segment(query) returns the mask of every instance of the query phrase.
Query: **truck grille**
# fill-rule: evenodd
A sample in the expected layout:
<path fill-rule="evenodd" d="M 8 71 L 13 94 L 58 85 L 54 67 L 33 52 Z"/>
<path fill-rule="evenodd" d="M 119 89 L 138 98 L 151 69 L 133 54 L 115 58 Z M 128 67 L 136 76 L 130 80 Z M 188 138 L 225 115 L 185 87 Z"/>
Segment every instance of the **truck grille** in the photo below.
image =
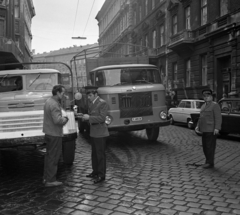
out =
<path fill-rule="evenodd" d="M 37 130 L 42 129 L 43 123 L 43 114 L 39 114 L 37 115 L 31 115 L 17 116 L 1 117 L 0 120 L 0 132 L 13 132 L 20 131 L 33 130 Z"/>
<path fill-rule="evenodd" d="M 21 108 L 25 108 L 34 107 L 34 102 L 21 102 L 19 103 L 12 103 L 8 104 L 8 108 L 11 109 Z"/>
<path fill-rule="evenodd" d="M 152 97 L 151 92 L 141 92 L 139 93 L 135 93 L 119 94 L 119 104 L 120 114 L 120 118 L 132 117 L 145 116 L 151 115 L 153 114 L 152 107 Z"/>

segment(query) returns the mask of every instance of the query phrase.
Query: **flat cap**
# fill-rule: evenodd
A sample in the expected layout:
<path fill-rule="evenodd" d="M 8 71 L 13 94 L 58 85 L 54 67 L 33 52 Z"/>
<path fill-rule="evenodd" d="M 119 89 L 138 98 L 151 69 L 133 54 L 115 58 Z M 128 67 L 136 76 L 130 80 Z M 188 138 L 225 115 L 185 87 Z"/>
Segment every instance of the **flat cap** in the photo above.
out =
<path fill-rule="evenodd" d="M 87 94 L 89 93 L 96 92 L 97 92 L 98 87 L 96 86 L 86 86 L 84 87 Z"/>
<path fill-rule="evenodd" d="M 213 95 L 213 91 L 210 89 L 204 89 L 203 91 L 202 89 L 202 94 L 206 94 Z"/>

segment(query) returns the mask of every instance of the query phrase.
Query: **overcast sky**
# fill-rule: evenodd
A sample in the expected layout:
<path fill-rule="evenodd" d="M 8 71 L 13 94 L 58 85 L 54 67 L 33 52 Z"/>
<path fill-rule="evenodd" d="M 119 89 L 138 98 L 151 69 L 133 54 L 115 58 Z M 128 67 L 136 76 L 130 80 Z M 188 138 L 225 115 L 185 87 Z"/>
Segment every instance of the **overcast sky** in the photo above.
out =
<path fill-rule="evenodd" d="M 97 42 L 99 33 L 98 24 L 97 20 L 95 18 L 97 14 L 101 8 L 105 0 L 72 0 L 68 1 L 60 0 L 33 0 L 34 5 L 36 14 L 32 21 L 32 32 L 33 36 L 32 43 L 32 49 L 35 49 L 35 53 L 42 53 L 69 47 L 75 45 L 79 46 L 80 45 L 92 44 Z M 78 37 L 76 36 L 86 37 L 88 38 L 84 40 L 74 39 L 70 39 L 73 37 Z"/>

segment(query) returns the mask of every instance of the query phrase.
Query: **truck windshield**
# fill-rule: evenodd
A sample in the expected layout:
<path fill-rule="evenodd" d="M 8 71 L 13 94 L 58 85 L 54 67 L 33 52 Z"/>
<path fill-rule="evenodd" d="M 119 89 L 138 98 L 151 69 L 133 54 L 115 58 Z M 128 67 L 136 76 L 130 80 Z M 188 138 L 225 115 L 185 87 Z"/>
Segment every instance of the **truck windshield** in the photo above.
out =
<path fill-rule="evenodd" d="M 91 83 L 99 87 L 110 86 L 126 85 L 149 84 L 160 84 L 161 82 L 159 70 L 152 68 L 126 68 L 122 69 L 113 69 L 101 70 L 95 71 L 90 73 Z"/>
<path fill-rule="evenodd" d="M 11 76 L 7 74 L 6 75 L 0 76 L 0 93 L 2 92 L 19 91 L 23 89 L 23 85 L 22 76 Z"/>
<path fill-rule="evenodd" d="M 56 74 L 45 74 L 38 73 L 40 74 L 32 74 L 26 75 L 26 83 L 27 89 L 32 91 L 37 90 L 35 91 L 42 90 L 52 90 L 53 86 L 57 84 L 57 78 Z"/>

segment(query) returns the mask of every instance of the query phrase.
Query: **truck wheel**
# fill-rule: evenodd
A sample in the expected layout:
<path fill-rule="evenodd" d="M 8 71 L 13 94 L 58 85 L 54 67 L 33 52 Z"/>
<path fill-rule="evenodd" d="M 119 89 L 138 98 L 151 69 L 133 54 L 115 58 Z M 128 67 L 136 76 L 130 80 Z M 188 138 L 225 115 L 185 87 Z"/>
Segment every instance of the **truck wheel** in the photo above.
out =
<path fill-rule="evenodd" d="M 156 141 L 159 135 L 159 127 L 154 127 L 152 128 L 146 128 L 146 133 L 149 141 Z"/>
<path fill-rule="evenodd" d="M 64 142 L 63 143 L 62 151 L 62 155 L 64 163 L 71 165 L 73 162 L 75 158 L 75 140 L 70 140 L 72 141 Z"/>

